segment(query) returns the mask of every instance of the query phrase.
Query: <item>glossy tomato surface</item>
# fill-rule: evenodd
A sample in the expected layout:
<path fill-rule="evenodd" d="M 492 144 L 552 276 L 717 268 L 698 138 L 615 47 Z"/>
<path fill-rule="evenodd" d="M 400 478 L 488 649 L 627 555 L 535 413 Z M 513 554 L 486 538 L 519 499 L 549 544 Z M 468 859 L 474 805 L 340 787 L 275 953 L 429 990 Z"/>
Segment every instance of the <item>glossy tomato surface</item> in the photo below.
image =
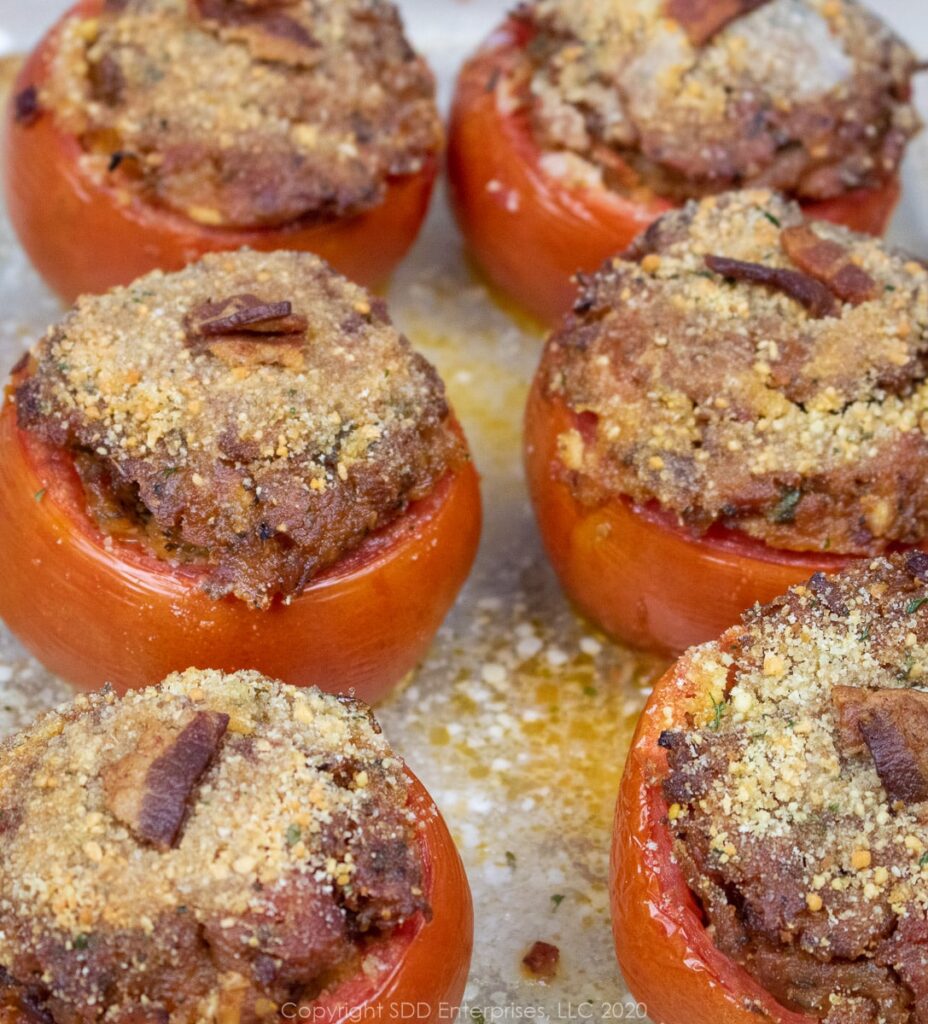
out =
<path fill-rule="evenodd" d="M 817 572 L 836 572 L 849 561 L 845 556 L 778 550 L 734 530 L 715 528 L 700 537 L 677 525 L 675 519 L 657 509 L 638 506 L 621 496 L 593 506 L 579 502 L 565 478 L 558 452 L 558 436 L 579 424 L 576 416 L 560 398 L 544 396 L 536 380 L 527 405 L 525 431 L 525 463 L 531 498 L 544 545 L 567 595 L 583 613 L 610 635 L 630 645 L 668 655 L 677 655 L 691 645 L 711 640 L 738 621 L 742 612 L 758 601 L 765 603 Z"/>
<path fill-rule="evenodd" d="M 650 1019 L 659 1024 L 813 1024 L 812 1018 L 789 1011 L 776 1002 L 744 969 L 720 952 L 713 944 L 698 906 L 676 861 L 661 784 L 668 772 L 666 751 L 658 745 L 663 730 L 686 726 L 684 710 L 694 694 L 688 677 L 689 659 L 685 655 L 655 686 L 638 726 L 625 767 L 616 812 L 611 858 L 610 887 L 613 931 L 619 963 L 632 995 L 646 1007 Z"/>
<path fill-rule="evenodd" d="M 175 567 L 154 557 L 137 544 L 104 536 L 87 514 L 82 487 L 69 457 L 17 428 L 14 404 L 8 401 L 0 416 L 0 557 L 4 578 L 0 593 L 0 615 L 18 638 L 50 670 L 82 688 L 96 688 L 109 681 L 119 690 L 145 685 L 183 668 L 254 669 L 296 685 L 314 684 L 332 692 L 352 689 L 368 703 L 379 699 L 421 659 L 470 570 L 479 540 L 481 512 L 478 478 L 471 462 L 447 473 L 431 493 L 316 578 L 290 603 L 277 600 L 267 609 L 253 609 L 233 596 L 214 601 L 202 591 L 196 566 Z"/>
<path fill-rule="evenodd" d="M 573 274 L 594 272 L 608 259 L 623 251 L 640 232 L 673 205 L 643 187 L 625 196 L 613 190 L 569 185 L 546 171 L 524 107 L 500 89 L 530 39 L 531 28 L 513 19 L 504 23 L 462 68 L 452 108 L 448 160 L 452 205 L 470 251 L 490 282 L 545 324 L 552 324 L 569 309 L 576 295 Z M 899 185 L 895 178 L 880 189 L 856 190 L 833 200 L 803 204 L 808 216 L 835 221 L 872 234 L 882 234 L 899 198 Z"/>
<path fill-rule="evenodd" d="M 432 912 L 429 921 L 421 914 L 406 923 L 386 941 L 378 944 L 378 957 L 384 968 L 372 977 L 363 974 L 322 995 L 308 1007 L 309 1016 L 292 1018 L 339 1023 L 343 1021 L 413 1021 L 420 1024 L 454 1020 L 453 1009 L 459 1007 L 468 977 L 473 941 L 473 914 L 470 890 L 456 846 L 440 813 L 419 780 L 407 770 L 411 782 L 408 803 L 421 827 L 420 840 L 425 870 L 425 889 Z"/>
<path fill-rule="evenodd" d="M 125 284 L 154 269 L 178 270 L 209 252 L 234 250 L 246 246 L 259 250 L 293 249 L 315 252 L 352 280 L 369 287 L 382 284 L 415 241 L 428 208 L 438 168 L 437 154 L 418 173 L 389 179 L 385 198 L 379 205 L 356 215 L 319 223 L 300 221 L 280 227 L 241 229 L 204 226 L 169 210 L 155 206 L 92 178 L 82 169 L 80 140 L 60 129 L 51 112 L 41 112 L 35 120 L 25 123 L 15 117 L 15 97 L 28 87 L 43 87 L 64 19 L 94 16 L 101 8 L 103 0 L 82 0 L 47 34 L 19 72 L 6 117 L 6 136 L 3 156 L 6 198 L 11 221 L 27 254 L 44 280 L 67 303 L 83 292 L 97 293 Z"/>

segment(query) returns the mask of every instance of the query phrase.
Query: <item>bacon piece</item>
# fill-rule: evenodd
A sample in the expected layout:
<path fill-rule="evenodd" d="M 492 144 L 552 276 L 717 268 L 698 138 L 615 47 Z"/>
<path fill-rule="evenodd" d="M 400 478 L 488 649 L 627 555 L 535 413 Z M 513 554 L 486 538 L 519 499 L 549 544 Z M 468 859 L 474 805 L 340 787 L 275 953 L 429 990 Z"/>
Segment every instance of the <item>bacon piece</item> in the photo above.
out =
<path fill-rule="evenodd" d="M 522 962 L 533 976 L 546 980 L 554 978 L 557 973 L 559 962 L 560 952 L 558 947 L 543 941 L 536 941 L 525 955 Z"/>
<path fill-rule="evenodd" d="M 286 335 L 303 333 L 307 326 L 307 318 L 292 312 L 292 303 L 288 301 L 266 302 L 251 294 L 245 293 L 214 302 L 210 301 L 203 303 L 188 313 L 184 323 L 199 336 L 211 337 L 216 336 L 246 334 Z"/>
<path fill-rule="evenodd" d="M 304 24 L 285 12 L 285 8 L 295 6 L 297 0 L 193 0 L 194 7 L 202 19 L 216 24 L 228 38 L 245 42 L 257 58 L 297 65 L 311 63 L 320 44 Z"/>
<path fill-rule="evenodd" d="M 206 347 L 209 353 L 231 367 L 279 366 L 297 372 L 303 370 L 305 366 L 304 354 L 298 345 L 287 344 L 285 338 L 254 340 L 243 338 L 227 338 L 214 342 Z"/>
<path fill-rule="evenodd" d="M 205 350 L 231 367 L 244 366 L 277 365 L 297 371 L 303 368 L 303 336 L 308 324 L 306 317 L 293 313 L 290 301 L 265 302 L 250 294 L 241 294 L 217 302 L 207 301 L 192 309 L 184 319 L 187 346 L 199 350 Z"/>
<path fill-rule="evenodd" d="M 883 689 L 871 690 L 837 685 L 831 692 L 837 718 L 839 743 L 845 755 L 857 755 L 868 749 L 889 799 L 910 803 L 928 800 L 928 694 L 910 689 Z"/>
<path fill-rule="evenodd" d="M 709 254 L 705 259 L 706 266 L 714 272 L 731 279 L 760 284 L 781 292 L 803 305 L 812 317 L 818 319 L 836 314 L 837 306 L 834 296 L 821 282 L 803 272 L 779 268 Z"/>
<path fill-rule="evenodd" d="M 848 249 L 835 242 L 822 238 L 807 224 L 785 228 L 780 235 L 781 248 L 793 264 L 802 271 L 822 283 L 841 301 L 856 305 L 874 299 L 877 294 L 876 282 L 865 270 L 852 261 Z"/>
<path fill-rule="evenodd" d="M 141 840 L 165 851 L 176 845 L 194 790 L 217 753 L 229 722 L 229 716 L 220 712 L 190 710 L 178 726 L 169 727 L 160 724 L 141 735 L 137 748 L 106 768 L 102 773 L 107 809 Z"/>
<path fill-rule="evenodd" d="M 769 0 L 666 0 L 665 13 L 681 25 L 693 45 L 698 47 L 704 45 L 731 22 L 760 7 Z"/>

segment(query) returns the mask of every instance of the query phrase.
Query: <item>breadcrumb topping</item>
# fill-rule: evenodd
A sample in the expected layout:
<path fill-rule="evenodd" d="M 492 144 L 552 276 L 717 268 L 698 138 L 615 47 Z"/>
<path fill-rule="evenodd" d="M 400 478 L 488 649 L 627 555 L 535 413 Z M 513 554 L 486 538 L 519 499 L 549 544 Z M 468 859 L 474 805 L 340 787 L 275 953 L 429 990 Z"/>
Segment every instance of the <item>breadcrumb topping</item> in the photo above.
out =
<path fill-rule="evenodd" d="M 725 5 L 676 3 L 672 0 L 535 0 L 516 11 L 533 35 L 521 74 L 528 90 L 534 133 L 546 151 L 545 168 L 577 185 L 600 185 L 631 193 L 640 185 L 676 200 L 748 185 L 766 185 L 816 199 L 839 195 L 851 188 L 877 186 L 894 174 L 908 139 L 918 128 L 918 119 L 910 100 L 910 82 L 917 65 L 915 55 L 881 21 L 853 0 L 777 0 L 727 5 L 724 9 L 740 13 L 706 38 L 693 38 L 692 28 L 680 20 L 681 12 L 710 15 Z"/>
<path fill-rule="evenodd" d="M 59 34 L 42 103 L 84 145 L 84 170 L 119 189 L 129 202 L 135 195 L 211 227 L 279 225 L 301 218 L 324 220 L 354 214 L 381 202 L 389 178 L 417 172 L 440 150 L 442 131 L 435 104 L 433 78 L 425 62 L 411 50 L 395 5 L 379 0 L 122 0 L 105 4 L 98 16 L 69 16 Z"/>
<path fill-rule="evenodd" d="M 928 975 L 917 945 L 928 928 L 928 835 L 925 798 L 901 800 L 893 787 L 922 775 L 921 742 L 914 744 L 914 764 L 885 757 L 872 721 L 848 719 L 843 710 L 852 692 L 864 702 L 905 702 L 907 722 L 919 721 L 921 704 L 928 700 L 928 557 L 917 553 L 866 562 L 833 577 L 818 576 L 769 605 L 747 614 L 743 625 L 686 656 L 685 671 L 694 688 L 685 723 L 670 721 L 660 744 L 669 750 L 671 773 L 665 784 L 680 861 L 708 911 L 718 945 L 745 965 L 788 1006 L 829 1020 L 921 1021 L 913 1007 Z M 833 1003 L 861 1002 L 867 1011 L 861 1017 L 827 1016 Z M 906 749 L 908 723 L 898 720 L 886 726 L 903 739 L 894 754 Z"/>
<path fill-rule="evenodd" d="M 642 504 L 654 501 L 700 532 L 715 522 L 741 530 L 778 548 L 873 554 L 895 543 L 916 543 L 928 530 L 928 383 L 928 272 L 923 265 L 873 239 L 823 222 L 804 222 L 798 206 L 762 189 L 694 202 L 662 218 L 629 250 L 587 281 L 575 311 L 550 340 L 541 371 L 544 388 L 566 401 L 582 422 L 561 437 L 561 466 L 582 500 L 598 501 L 620 494 Z"/>
<path fill-rule="evenodd" d="M 279 684 L 250 671 L 230 675 L 193 669 L 168 677 L 161 685 L 117 698 L 111 691 L 82 697 L 51 712 L 5 744 L 0 759 L 3 842 L 0 857 L 0 962 L 13 989 L 29 990 L 55 1020 L 70 1020 L 96 1006 L 110 1014 L 141 999 L 171 1021 L 233 1019 L 214 1014 L 217 1006 L 267 1006 L 250 1019 L 271 1019 L 279 998 L 313 997 L 320 983 L 376 954 L 363 937 L 385 934 L 427 907 L 421 890 L 421 866 L 402 763 L 392 753 L 364 704 Z M 188 796 L 183 830 L 171 849 L 162 849 L 140 840 L 113 812 L 107 771 L 144 751 L 148 740 L 204 714 L 223 719 L 225 730 L 207 767 Z"/>
<path fill-rule="evenodd" d="M 257 606 L 299 593 L 316 573 L 356 547 L 370 531 L 394 521 L 410 502 L 429 493 L 445 473 L 467 455 L 451 425 L 443 385 L 432 368 L 393 326 L 382 303 L 311 255 L 290 252 L 262 253 L 214 254 L 176 274 L 156 272 L 102 296 L 86 297 L 39 343 L 16 395 L 20 426 L 73 453 L 88 496 L 90 512 L 104 530 L 116 534 L 139 533 L 161 558 L 204 565 L 206 588 L 216 597 L 231 593 Z"/>

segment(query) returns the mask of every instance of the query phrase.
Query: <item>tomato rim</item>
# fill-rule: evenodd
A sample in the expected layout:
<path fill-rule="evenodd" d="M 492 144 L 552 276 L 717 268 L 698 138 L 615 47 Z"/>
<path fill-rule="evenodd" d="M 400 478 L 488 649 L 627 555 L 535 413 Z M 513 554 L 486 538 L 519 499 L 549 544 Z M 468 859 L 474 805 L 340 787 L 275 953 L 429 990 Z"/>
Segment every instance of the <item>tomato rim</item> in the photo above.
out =
<path fill-rule="evenodd" d="M 524 462 L 530 497 L 543 544 L 567 597 L 585 617 L 620 642 L 675 658 L 693 644 L 709 641 L 737 622 L 741 614 L 756 602 L 771 601 L 791 585 L 801 583 L 817 572 L 837 572 L 862 556 L 776 548 L 734 529 L 717 525 L 701 536 L 678 522 L 677 517 L 655 505 L 640 505 L 619 494 L 588 504 L 577 498 L 558 451 L 558 438 L 565 430 L 585 426 L 561 396 L 544 393 L 543 382 L 544 357 L 525 405 Z"/>
<path fill-rule="evenodd" d="M 437 940 L 439 945 L 449 930 L 445 911 L 437 911 L 433 903 L 439 882 L 443 883 L 440 893 L 442 897 L 464 895 L 462 947 L 464 951 L 457 977 L 448 991 L 435 992 L 422 1002 L 429 1002 L 432 1012 L 429 1021 L 442 1020 L 443 1007 L 460 1005 L 472 949 L 472 907 L 469 887 L 459 855 L 442 816 L 424 786 L 407 765 L 405 770 L 410 787 L 407 803 L 413 805 L 417 824 L 422 826 L 417 838 L 422 856 L 424 886 L 433 914 L 429 921 L 421 911 L 405 922 L 382 943 L 374 944 L 382 958 L 386 954 L 387 964 L 376 979 L 365 979 L 359 983 L 357 974 L 307 1005 L 316 1010 L 323 1009 L 330 1024 L 363 1020 L 365 1008 L 377 1006 L 383 999 L 392 999 L 404 968 L 404 962 L 415 944 L 422 950 L 435 939 L 432 934 L 441 927 L 442 937 Z M 438 860 L 446 861 L 444 876 L 439 878 Z M 335 1015 L 339 1007 L 344 1007 L 344 1014 Z M 433 1001 L 435 995 L 440 997 L 437 1007 Z M 452 927 L 457 931 L 458 921 Z M 385 1002 L 387 1007 L 396 1004 Z"/>
<path fill-rule="evenodd" d="M 84 541 L 97 552 L 105 551 L 108 556 L 132 569 L 141 569 L 163 579 L 168 588 L 176 580 L 183 588 L 201 582 L 208 573 L 208 568 L 191 563 L 172 564 L 147 551 L 143 543 L 128 541 L 109 535 L 97 525 L 87 509 L 83 489 L 71 455 L 17 425 L 16 434 L 27 464 L 45 487 L 39 502 L 49 501 L 68 520 L 78 528 Z M 365 536 L 358 545 L 347 550 L 333 563 L 314 576 L 305 589 L 291 599 L 295 601 L 305 593 L 329 586 L 361 570 L 378 557 L 388 553 L 414 531 L 413 522 L 420 517 L 427 517 L 447 499 L 456 470 L 449 467 L 425 496 L 410 502 L 397 518 Z M 456 420 L 451 420 L 452 430 L 464 437 Z"/>
<path fill-rule="evenodd" d="M 641 717 L 627 758 L 616 806 L 610 866 L 610 896 L 614 942 L 620 968 L 638 991 L 633 994 L 647 1004 L 655 994 L 643 991 L 641 953 L 630 940 L 645 914 L 654 939 L 679 947 L 672 952 L 676 961 L 678 956 L 692 981 L 718 993 L 726 1005 L 709 1008 L 704 1024 L 749 1024 L 761 1020 L 782 1024 L 819 1024 L 816 1018 L 785 1008 L 737 962 L 720 951 L 711 939 L 697 899 L 673 853 L 673 837 L 667 824 L 669 808 L 661 787 L 669 772 L 667 752 L 659 746 L 659 736 L 667 729 L 683 724 L 682 703 L 693 694 L 688 671 L 691 655 L 683 655 L 657 682 Z M 624 898 L 627 887 L 644 885 L 657 902 L 633 906 Z M 735 626 L 722 637 L 722 645 L 734 645 L 742 628 Z M 659 1017 L 660 1024 L 690 1024 L 681 1018 Z M 724 1018 L 711 1016 L 724 1010 Z"/>
<path fill-rule="evenodd" d="M 9 400 L 0 412 L 0 448 L 6 469 L 0 481 L 0 544 L 8 574 L 8 585 L 0 590 L 0 609 L 11 631 L 47 668 L 82 689 L 95 689 L 108 680 L 120 693 L 192 666 L 230 671 L 249 668 L 296 685 L 316 685 L 330 692 L 352 690 L 372 705 L 382 699 L 422 660 L 469 573 L 479 544 L 482 514 L 478 473 L 469 458 L 452 465 L 430 492 L 319 575 L 294 599 L 275 598 L 267 608 L 255 608 L 232 595 L 212 600 L 200 586 L 202 573 L 158 559 L 138 543 L 109 537 L 95 524 L 84 502 L 83 487 L 64 453 L 66 475 L 55 471 L 56 449 L 51 445 L 52 466 L 33 468 L 24 446 L 30 442 L 46 453 L 50 447 L 17 426 L 15 404 Z M 55 604 L 35 598 L 45 588 L 59 588 L 59 600 Z"/>

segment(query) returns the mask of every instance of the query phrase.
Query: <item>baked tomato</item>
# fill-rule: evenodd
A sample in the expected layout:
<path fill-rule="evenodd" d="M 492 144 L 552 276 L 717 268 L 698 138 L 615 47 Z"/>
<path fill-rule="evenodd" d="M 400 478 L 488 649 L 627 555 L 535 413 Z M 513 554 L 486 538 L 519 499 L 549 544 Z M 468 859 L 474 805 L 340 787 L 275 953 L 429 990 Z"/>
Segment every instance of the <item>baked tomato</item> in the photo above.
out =
<path fill-rule="evenodd" d="M 549 325 L 569 309 L 576 295 L 573 274 L 596 271 L 607 259 L 626 248 L 636 236 L 673 204 L 643 187 L 622 195 L 616 191 L 570 186 L 545 171 L 524 105 L 515 105 L 504 96 L 499 85 L 510 77 L 531 37 L 531 27 L 512 18 L 503 24 L 465 65 L 459 77 L 451 115 L 448 161 L 452 205 L 470 251 L 490 282 L 540 320 Z M 834 221 L 860 231 L 882 235 L 898 199 L 900 186 L 895 178 L 879 189 L 855 190 L 833 200 L 802 204 L 808 216 Z"/>
<path fill-rule="evenodd" d="M 407 922 L 377 946 L 379 970 L 371 976 L 364 972 L 322 995 L 302 1010 L 292 1006 L 293 1020 L 325 1020 L 337 1024 L 347 1021 L 403 1019 L 402 1013 L 423 1024 L 454 1018 L 452 1010 L 460 1005 L 467 979 L 473 942 L 473 912 L 469 886 L 456 846 L 440 813 L 419 780 L 407 768 L 410 784 L 408 803 L 419 825 L 425 880 L 425 891 L 432 913 L 428 921 L 421 913 Z"/>
<path fill-rule="evenodd" d="M 686 655 L 658 681 L 639 722 L 625 768 L 616 811 L 610 874 L 612 921 L 618 959 L 630 991 L 657 1024 L 810 1024 L 813 1019 L 780 1006 L 745 970 L 715 948 L 698 905 L 674 857 L 662 784 L 668 772 L 667 752 L 658 745 L 661 732 L 685 724 L 685 709 L 691 705 L 693 693 L 688 671 L 688 659 Z"/>
<path fill-rule="evenodd" d="M 17 115 L 17 98 L 32 90 L 40 92 L 47 79 L 58 36 L 66 19 L 92 17 L 102 9 L 103 0 L 81 0 L 41 41 L 18 74 L 7 114 L 4 152 L 6 201 L 13 226 L 33 265 L 52 290 L 67 303 L 83 293 L 101 293 L 155 269 L 178 270 L 209 252 L 235 250 L 246 246 L 261 251 L 291 249 L 316 252 L 346 276 L 367 287 L 382 284 L 416 239 L 428 208 L 438 168 L 437 156 L 429 159 L 418 173 L 390 178 L 385 199 L 375 207 L 355 215 L 324 222 L 297 221 L 284 226 L 247 229 L 212 227 L 135 198 L 90 177 L 81 167 L 82 148 L 79 139 L 61 129 L 52 114 L 38 110 L 25 117 Z"/>
<path fill-rule="evenodd" d="M 234 670 L 249 667 L 291 683 L 344 691 L 352 689 L 368 703 L 377 701 L 410 670 L 423 655 L 470 570 L 479 539 L 481 515 L 478 477 L 471 463 L 447 473 L 430 494 L 413 504 L 394 522 L 367 537 L 360 546 L 314 578 L 304 591 L 288 602 L 277 600 L 268 610 L 255 609 L 234 597 L 214 600 L 201 591 L 198 568 L 161 562 L 137 544 L 104 535 L 87 513 L 82 486 L 69 456 L 17 427 L 15 406 L 8 401 L 0 415 L 0 559 L 4 566 L 4 584 L 0 591 L 0 615 L 25 645 L 50 670 L 82 688 L 96 688 L 109 681 L 120 691 L 192 666 Z"/>
<path fill-rule="evenodd" d="M 408 805 L 420 827 L 418 833 L 424 872 L 425 894 L 432 912 L 428 919 L 421 912 L 375 944 L 376 956 L 367 958 L 364 970 L 320 994 L 311 1004 L 291 1003 L 279 1007 L 279 1020 L 323 1020 L 335 1024 L 346 1021 L 402 1019 L 401 1014 L 414 1014 L 415 1021 L 425 1024 L 448 1019 L 463 997 L 471 958 L 473 939 L 473 914 L 470 890 L 460 857 L 443 818 L 420 781 L 407 769 L 409 784 Z M 12 986 L 0 990 L 0 1023 L 5 1024 L 40 1024 L 49 1018 Z M 123 1017 L 127 1024 L 148 1024 L 161 1019 L 140 1009 L 137 1016 Z"/>
<path fill-rule="evenodd" d="M 738 620 L 741 613 L 758 601 L 766 602 L 817 572 L 835 572 L 848 563 L 848 557 L 776 549 L 737 531 L 715 526 L 704 535 L 693 534 L 657 506 L 642 507 L 621 496 L 597 506 L 580 503 L 565 477 L 558 451 L 558 438 L 571 427 L 583 431 L 584 423 L 560 398 L 543 395 L 536 381 L 528 400 L 525 428 L 525 464 L 530 493 L 542 539 L 565 592 L 582 612 L 619 641 L 667 655 L 677 655 L 691 645 L 712 639 Z"/>

